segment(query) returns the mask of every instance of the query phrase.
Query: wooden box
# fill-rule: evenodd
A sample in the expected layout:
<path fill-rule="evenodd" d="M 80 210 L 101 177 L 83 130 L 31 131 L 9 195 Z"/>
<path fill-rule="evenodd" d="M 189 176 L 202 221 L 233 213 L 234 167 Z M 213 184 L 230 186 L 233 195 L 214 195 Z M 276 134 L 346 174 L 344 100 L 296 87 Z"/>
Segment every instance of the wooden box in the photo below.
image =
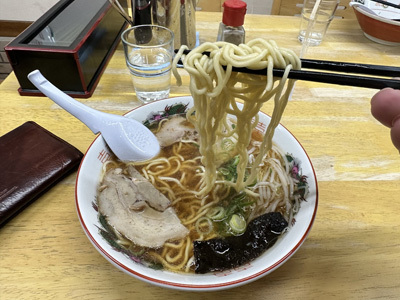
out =
<path fill-rule="evenodd" d="M 72 96 L 86 98 L 91 96 L 107 64 L 120 40 L 120 34 L 126 27 L 126 22 L 111 5 L 108 0 L 61 0 L 53 7 L 4 48 L 20 85 L 19 91 L 20 95 L 42 95 L 28 79 L 27 75 L 36 68 L 51 82 L 60 89 Z"/>

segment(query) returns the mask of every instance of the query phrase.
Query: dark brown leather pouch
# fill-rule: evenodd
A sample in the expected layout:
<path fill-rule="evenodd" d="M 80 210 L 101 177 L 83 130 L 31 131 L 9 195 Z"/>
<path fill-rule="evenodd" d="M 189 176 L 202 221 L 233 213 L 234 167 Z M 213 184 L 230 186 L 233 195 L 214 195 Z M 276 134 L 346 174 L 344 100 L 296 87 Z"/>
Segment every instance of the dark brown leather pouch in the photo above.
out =
<path fill-rule="evenodd" d="M 0 137 L 0 227 L 12 217 L 56 183 L 66 175 L 73 171 L 78 167 L 83 155 L 80 151 L 68 143 L 45 129 L 34 122 L 30 121 L 20 126 L 8 133 Z"/>

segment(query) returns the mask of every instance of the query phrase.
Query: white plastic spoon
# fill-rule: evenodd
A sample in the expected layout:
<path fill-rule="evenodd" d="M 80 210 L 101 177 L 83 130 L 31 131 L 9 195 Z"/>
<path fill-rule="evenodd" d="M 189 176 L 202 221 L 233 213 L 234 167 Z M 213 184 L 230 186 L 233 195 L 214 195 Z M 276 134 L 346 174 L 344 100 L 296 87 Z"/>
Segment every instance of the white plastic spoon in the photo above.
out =
<path fill-rule="evenodd" d="M 84 123 L 92 132 L 96 134 L 100 132 L 105 141 L 117 157 L 123 161 L 140 161 L 150 159 L 158 154 L 160 147 L 156 137 L 150 130 L 138 121 L 122 116 L 102 112 L 91 108 L 75 100 L 57 88 L 52 84 L 41 74 L 38 69 L 28 74 L 28 79 L 44 94 L 67 111 Z"/>

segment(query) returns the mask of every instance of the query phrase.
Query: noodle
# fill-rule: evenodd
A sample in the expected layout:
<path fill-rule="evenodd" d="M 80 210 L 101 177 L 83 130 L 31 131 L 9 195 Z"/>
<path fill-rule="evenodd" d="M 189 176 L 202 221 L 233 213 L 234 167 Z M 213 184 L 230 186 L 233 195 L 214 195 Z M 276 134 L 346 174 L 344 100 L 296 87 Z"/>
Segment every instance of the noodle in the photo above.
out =
<path fill-rule="evenodd" d="M 240 158 L 238 168 L 238 177 L 235 183 L 235 190 L 241 191 L 254 182 L 264 155 L 271 149 L 274 131 L 279 123 L 294 84 L 293 80 L 287 79 L 290 68 L 299 69 L 301 65 L 300 61 L 293 51 L 279 48 L 274 41 L 267 41 L 260 39 L 256 39 L 238 46 L 226 42 L 205 43 L 190 52 L 183 60 L 184 69 L 190 73 L 190 90 L 194 100 L 193 109 L 188 112 L 187 117 L 195 126 L 199 133 L 201 142 L 200 151 L 205 169 L 204 181 L 199 195 L 203 196 L 209 193 L 216 182 L 216 166 L 218 166 L 219 154 L 214 145 L 223 137 L 238 136 L 236 148 Z M 245 180 L 245 171 L 248 164 L 248 157 L 247 148 L 250 142 L 251 134 L 258 122 L 258 113 L 262 105 L 274 96 L 274 108 L 270 123 L 265 134 L 264 139 L 260 147 L 260 152 L 253 162 L 249 177 Z M 260 69 L 267 68 L 267 78 L 253 75 L 232 73 L 232 67 L 245 67 L 251 69 Z M 284 74 L 278 85 L 274 88 L 274 79 L 272 73 L 274 67 L 285 69 Z M 225 122 L 228 114 L 236 117 L 237 126 L 232 130 Z M 235 102 L 240 98 L 243 102 L 243 109 L 239 109 Z M 181 47 L 175 59 L 175 63 L 180 57 L 185 47 Z M 178 77 L 177 84 L 181 82 L 178 73 L 174 69 L 174 74 Z M 206 51 L 210 52 L 209 56 L 202 54 Z M 283 91 L 287 82 L 286 92 Z"/>
<path fill-rule="evenodd" d="M 202 44 L 187 55 L 183 55 L 184 45 L 179 50 L 174 61 L 173 71 L 179 85 L 181 80 L 176 69 L 176 63 L 181 57 L 185 69 L 190 75 L 190 90 L 195 104 L 186 113 L 186 119 L 193 123 L 199 135 L 200 144 L 190 140 L 179 141 L 163 150 L 159 157 L 147 162 L 130 162 L 133 166 L 160 191 L 168 197 L 181 222 L 191 232 L 183 240 L 166 242 L 161 249 L 147 251 L 147 258 L 170 270 L 188 272 L 193 269 L 193 241 L 211 239 L 219 236 L 214 225 L 223 219 L 229 211 L 234 212 L 238 205 L 247 223 L 261 214 L 274 211 L 280 211 L 290 223 L 299 205 L 302 196 L 296 195 L 298 180 L 291 177 L 291 172 L 294 164 L 293 158 L 289 161 L 285 154 L 272 143 L 273 132 L 278 125 L 289 98 L 294 82 L 287 78 L 290 70 L 300 68 L 300 60 L 291 50 L 279 48 L 274 41 L 257 39 L 238 46 L 222 42 Z M 259 121 L 258 114 L 263 104 L 272 98 L 274 99 L 274 107 L 270 122 L 264 134 L 257 139 L 252 136 Z M 245 67 L 251 69 L 267 69 L 266 76 L 232 73 L 232 67 Z M 227 171 L 223 165 L 232 160 L 235 167 L 234 177 L 230 178 L 220 175 Z M 272 74 L 273 68 L 285 69 L 282 79 L 274 78 Z M 117 167 L 112 162 L 103 169 Z M 243 103 L 242 109 L 237 104 L 237 99 Z M 161 129 L 161 124 L 157 124 L 157 131 Z M 202 53 L 209 51 L 209 56 Z"/>

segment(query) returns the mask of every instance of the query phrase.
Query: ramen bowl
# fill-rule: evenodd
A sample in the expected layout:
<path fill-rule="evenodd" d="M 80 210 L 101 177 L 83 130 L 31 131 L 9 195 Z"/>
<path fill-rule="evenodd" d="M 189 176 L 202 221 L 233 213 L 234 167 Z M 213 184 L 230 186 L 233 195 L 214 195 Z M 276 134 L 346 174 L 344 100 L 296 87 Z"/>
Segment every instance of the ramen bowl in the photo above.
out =
<path fill-rule="evenodd" d="M 372 41 L 385 45 L 396 46 L 400 45 L 400 21 L 396 21 L 395 19 L 400 19 L 400 10 L 374 2 L 366 0 L 363 5 L 356 2 L 350 2 L 357 18 L 359 24 L 365 36 Z"/>
<path fill-rule="evenodd" d="M 311 161 L 302 146 L 292 134 L 283 126 L 279 125 L 276 130 L 273 140 L 283 151 L 292 154 L 301 164 L 302 175 L 308 176 L 309 192 L 305 201 L 301 201 L 301 206 L 295 217 L 295 222 L 289 226 L 289 230 L 282 235 L 273 246 L 256 259 L 240 267 L 225 271 L 202 274 L 191 274 L 152 269 L 141 263 L 139 259 L 125 254 L 112 247 L 103 237 L 100 232 L 102 227 L 96 208 L 96 195 L 103 164 L 113 155 L 100 135 L 96 138 L 87 151 L 82 161 L 78 172 L 76 184 L 76 204 L 78 216 L 85 233 L 95 248 L 113 265 L 124 272 L 136 278 L 155 285 L 172 289 L 198 291 L 205 291 L 225 289 L 235 287 L 249 283 L 266 275 L 283 265 L 302 245 L 310 231 L 316 215 L 318 200 L 318 192 L 316 176 Z M 191 97 L 179 97 L 161 100 L 143 105 L 129 112 L 125 116 L 144 122 L 150 118 L 164 115 L 176 106 L 187 107 L 193 106 L 193 101 Z M 259 121 L 257 128 L 261 131 L 265 130 L 270 121 L 270 117 L 263 113 L 259 113 Z"/>

